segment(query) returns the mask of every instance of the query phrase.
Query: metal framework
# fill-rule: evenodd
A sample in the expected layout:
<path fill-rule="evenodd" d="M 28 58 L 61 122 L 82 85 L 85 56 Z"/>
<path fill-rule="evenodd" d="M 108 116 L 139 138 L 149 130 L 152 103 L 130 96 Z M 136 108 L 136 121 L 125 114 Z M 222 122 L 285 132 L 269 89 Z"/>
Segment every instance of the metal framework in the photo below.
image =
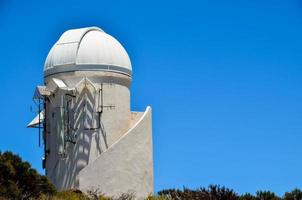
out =
<path fill-rule="evenodd" d="M 84 78 L 73 88 L 68 88 L 62 80 L 58 79 L 53 79 L 53 83 L 56 85 L 56 89 L 51 90 L 45 86 L 37 86 L 34 95 L 33 100 L 36 105 L 38 110 L 37 115 L 33 121 L 27 127 L 38 128 L 38 143 L 39 147 L 44 146 L 43 168 L 45 168 L 45 160 L 46 156 L 50 153 L 47 149 L 46 141 L 48 128 L 47 123 L 46 115 L 48 106 L 46 106 L 47 102 L 52 104 L 51 98 L 55 96 L 55 92 L 58 89 L 63 91 L 62 100 L 62 105 L 60 105 L 60 118 L 62 126 L 61 128 L 62 132 L 62 147 L 61 152 L 59 149 L 59 154 L 65 159 L 67 151 L 68 143 L 76 144 L 77 140 L 77 134 L 76 136 L 77 127 L 74 127 L 74 121 L 73 117 L 75 116 L 75 106 L 77 99 L 83 90 L 85 88 L 93 90 L 93 99 L 94 101 L 92 111 L 92 122 L 95 118 L 96 113 L 96 118 L 97 124 L 90 127 L 85 127 L 84 125 L 84 130 L 101 131 L 101 134 L 106 138 L 106 132 L 104 126 L 102 122 L 102 115 L 105 109 L 111 110 L 115 108 L 115 105 L 104 105 L 104 84 L 113 85 L 112 83 L 101 83 L 100 87 L 96 87 L 88 78 Z M 82 113 L 85 114 L 83 119 L 86 120 L 88 119 L 87 106 L 88 102 L 87 95 L 85 97 L 85 105 L 82 109 Z M 105 145 L 107 149 L 109 147 L 105 138 Z"/>

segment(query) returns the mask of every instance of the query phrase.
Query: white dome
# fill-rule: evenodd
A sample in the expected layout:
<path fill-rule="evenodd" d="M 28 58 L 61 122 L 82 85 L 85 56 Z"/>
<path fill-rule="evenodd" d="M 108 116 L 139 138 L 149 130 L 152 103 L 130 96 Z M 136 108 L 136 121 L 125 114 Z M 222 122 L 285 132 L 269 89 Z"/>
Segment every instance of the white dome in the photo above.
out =
<path fill-rule="evenodd" d="M 77 71 L 109 71 L 126 74 L 131 76 L 132 70 L 131 63 L 127 53 L 121 44 L 116 39 L 109 35 L 99 28 L 95 27 L 87 27 L 89 28 L 74 29 L 64 32 L 63 34 L 51 49 L 47 57 L 44 67 L 44 75 L 46 76 L 58 73 Z"/>

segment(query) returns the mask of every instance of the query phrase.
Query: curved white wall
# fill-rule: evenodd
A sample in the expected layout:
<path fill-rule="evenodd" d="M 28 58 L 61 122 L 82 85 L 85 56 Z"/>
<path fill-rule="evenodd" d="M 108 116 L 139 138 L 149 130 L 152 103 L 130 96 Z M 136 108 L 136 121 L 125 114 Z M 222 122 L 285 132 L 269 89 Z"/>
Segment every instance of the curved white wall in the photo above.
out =
<path fill-rule="evenodd" d="M 85 190 L 98 189 L 108 195 L 115 195 L 117 196 L 123 193 L 132 192 L 139 198 L 143 198 L 153 193 L 153 169 L 152 146 L 152 120 L 151 109 L 149 106 L 142 116 L 134 126 L 106 151 L 102 153 L 100 157 L 81 170 L 79 174 L 79 188 Z"/>

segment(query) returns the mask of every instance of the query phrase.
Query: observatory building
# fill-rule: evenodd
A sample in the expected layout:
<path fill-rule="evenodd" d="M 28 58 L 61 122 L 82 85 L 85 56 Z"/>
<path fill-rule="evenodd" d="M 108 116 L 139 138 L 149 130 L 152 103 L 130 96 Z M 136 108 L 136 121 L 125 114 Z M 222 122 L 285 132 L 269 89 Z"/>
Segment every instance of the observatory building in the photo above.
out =
<path fill-rule="evenodd" d="M 119 195 L 123 193 L 131 192 L 138 197 L 145 197 L 153 192 L 152 126 L 151 108 L 147 107 L 144 112 L 134 112 L 130 110 L 130 87 L 132 76 L 132 69 L 130 60 L 127 53 L 121 44 L 114 38 L 97 27 L 68 30 L 63 34 L 51 49 L 46 59 L 44 69 L 44 86 L 37 86 L 33 97 L 39 108 L 38 115 L 29 123 L 28 127 L 35 127 L 39 129 L 39 143 L 42 138 L 44 150 L 43 166 L 50 181 L 60 190 L 74 188 L 82 190 L 97 190 L 111 196 Z"/>

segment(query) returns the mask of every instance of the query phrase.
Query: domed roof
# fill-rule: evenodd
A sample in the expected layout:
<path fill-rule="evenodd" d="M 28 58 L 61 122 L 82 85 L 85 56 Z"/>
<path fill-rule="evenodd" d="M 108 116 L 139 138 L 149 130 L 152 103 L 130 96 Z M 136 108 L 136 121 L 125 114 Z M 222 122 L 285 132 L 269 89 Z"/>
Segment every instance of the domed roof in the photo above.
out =
<path fill-rule="evenodd" d="M 80 71 L 110 71 L 125 74 L 131 76 L 132 70 L 131 63 L 127 53 L 121 44 L 114 38 L 106 33 L 98 27 L 90 27 L 86 28 L 74 29 L 64 32 L 63 34 L 51 49 L 46 59 L 44 67 L 44 76 L 48 76 L 53 74 L 65 72 Z"/>

